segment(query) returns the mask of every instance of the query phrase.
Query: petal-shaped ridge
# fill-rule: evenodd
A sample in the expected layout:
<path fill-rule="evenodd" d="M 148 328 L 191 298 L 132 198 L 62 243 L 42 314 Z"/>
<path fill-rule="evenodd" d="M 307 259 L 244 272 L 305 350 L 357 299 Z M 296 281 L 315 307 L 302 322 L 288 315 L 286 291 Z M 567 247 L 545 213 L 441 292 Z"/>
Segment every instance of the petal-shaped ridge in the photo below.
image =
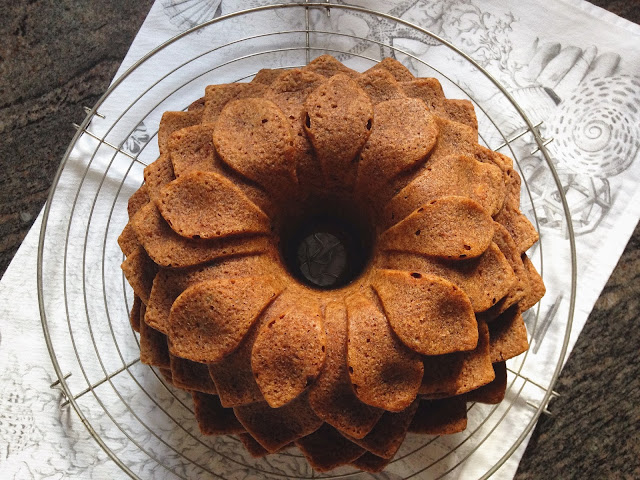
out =
<path fill-rule="evenodd" d="M 265 320 L 253 346 L 251 363 L 256 381 L 267 403 L 273 408 L 281 407 L 296 398 L 313 382 L 320 372 L 325 361 L 326 341 L 322 314 L 319 303 L 311 296 L 305 297 L 300 296 L 295 302 L 281 301 L 266 313 Z"/>
<path fill-rule="evenodd" d="M 388 71 L 399 82 L 410 81 L 415 78 L 413 74 L 401 63 L 395 59 L 391 57 L 386 57 L 381 61 L 365 72 L 365 74 L 376 70 L 381 69 Z"/>
<path fill-rule="evenodd" d="M 388 70 L 381 68 L 376 69 L 372 69 L 364 73 L 357 78 L 357 83 L 367 94 L 374 104 L 393 99 L 406 97 L 399 84 L 393 76 Z"/>
<path fill-rule="evenodd" d="M 281 290 L 280 286 L 268 276 L 210 280 L 194 285 L 186 290 L 177 298 L 172 307 L 169 319 L 169 335 L 171 354 L 197 362 L 208 363 L 218 362 L 235 350 L 264 309 L 277 297 Z"/>
<path fill-rule="evenodd" d="M 149 303 L 149 298 L 152 287 L 153 281 L 158 270 L 157 266 L 149 257 L 143 248 L 138 245 L 126 258 L 121 267 L 125 276 L 135 293 L 142 301 L 145 305 Z"/>
<path fill-rule="evenodd" d="M 343 303 L 331 302 L 325 308 L 325 326 L 327 343 L 325 364 L 321 373 L 309 390 L 309 401 L 316 414 L 326 422 L 351 437 L 362 438 L 371 431 L 383 413 L 383 410 L 372 407 L 360 401 L 353 391 L 347 367 L 347 353 L 346 348 L 348 336 L 346 307 Z"/>
<path fill-rule="evenodd" d="M 272 193 L 282 193 L 281 189 L 285 188 L 288 192 L 296 182 L 293 146 L 293 133 L 284 113 L 271 101 L 261 98 L 249 98 L 234 101 L 226 105 L 218 118 L 213 135 L 214 145 L 223 162 L 246 178 L 264 187 Z"/>
<path fill-rule="evenodd" d="M 245 429 L 236 418 L 232 409 L 222 407 L 217 396 L 194 391 L 192 394 L 194 404 L 195 416 L 201 431 L 204 435 L 217 435 L 242 433 L 246 431 Z"/>
<path fill-rule="evenodd" d="M 269 452 L 273 453 L 292 442 L 308 435 L 319 429 L 323 422 L 313 412 L 309 405 L 307 395 L 302 395 L 281 408 L 272 408 L 265 402 L 259 402 L 244 406 L 233 408 L 238 420 L 258 443 Z"/>
<path fill-rule="evenodd" d="M 380 472 L 390 463 L 392 459 L 387 459 L 373 454 L 369 452 L 367 452 L 350 464 L 363 471 L 372 473 L 376 473 Z"/>
<path fill-rule="evenodd" d="M 176 178 L 192 171 L 216 171 L 216 155 L 212 140 L 213 124 L 202 124 L 182 129 L 173 133 L 169 139 L 168 148 L 170 157 L 173 167 L 174 174 Z"/>
<path fill-rule="evenodd" d="M 310 94 L 304 105 L 306 132 L 314 148 L 326 181 L 333 185 L 337 184 L 351 186 L 355 178 L 357 168 L 356 157 L 369 137 L 373 120 L 373 109 L 369 96 L 347 75 L 339 74 L 332 77 Z"/>
<path fill-rule="evenodd" d="M 177 270 L 173 269 L 161 269 L 154 279 L 149 301 L 144 320 L 152 327 L 167 335 L 169 331 L 169 319 L 171 307 L 180 294 L 189 287 L 205 281 L 223 278 L 233 278 L 251 276 L 259 277 L 267 272 L 272 261 L 267 255 L 250 255 L 233 257 L 222 259 L 205 266 L 200 266 Z"/>
<path fill-rule="evenodd" d="M 470 401 L 491 404 L 498 404 L 504 399 L 507 385 L 507 376 L 506 363 L 503 361 L 499 362 L 494 362 L 493 365 L 495 377 L 493 381 L 477 389 L 471 391 L 465 394 L 466 401 Z"/>
<path fill-rule="evenodd" d="M 483 254 L 478 257 L 464 260 L 442 260 L 413 253 L 395 252 L 389 252 L 378 261 L 380 267 L 434 275 L 441 277 L 455 284 L 462 289 L 469 298 L 475 312 L 484 312 L 501 303 L 502 299 L 517 286 L 517 278 L 511 266 L 497 245 L 491 244 Z"/>
<path fill-rule="evenodd" d="M 127 210 L 129 219 L 132 219 L 138 211 L 150 201 L 147 184 L 143 184 L 128 200 Z"/>
<path fill-rule="evenodd" d="M 163 217 L 175 232 L 184 237 L 207 239 L 241 234 L 266 233 L 270 231 L 270 223 L 266 215 L 241 192 L 230 180 L 214 172 L 193 171 L 167 184 L 159 193 L 157 205 Z"/>
<path fill-rule="evenodd" d="M 323 184 L 322 173 L 318 160 L 314 154 L 313 147 L 305 132 L 305 120 L 306 114 L 303 105 L 308 96 L 326 80 L 324 76 L 305 69 L 294 69 L 282 74 L 279 78 L 272 83 L 264 98 L 273 101 L 285 114 L 291 126 L 293 137 L 294 156 L 300 188 L 304 191 L 308 190 L 309 186 L 318 186 Z"/>
<path fill-rule="evenodd" d="M 214 383 L 211 378 L 206 364 L 194 362 L 170 354 L 170 367 L 173 385 L 188 391 L 195 391 L 213 395 L 217 394 Z"/>
<path fill-rule="evenodd" d="M 397 98 L 376 104 L 374 108 L 374 119 L 372 132 L 367 142 L 362 149 L 358 173 L 357 186 L 360 193 L 369 192 L 369 196 L 379 194 L 377 186 L 388 182 L 402 172 L 413 168 L 424 161 L 435 145 L 438 134 L 437 124 L 424 103 L 420 100 L 413 98 Z"/>
<path fill-rule="evenodd" d="M 132 220 L 132 225 L 140 242 L 153 261 L 160 266 L 178 268 L 196 265 L 220 258 L 244 254 L 255 254 L 269 251 L 269 238 L 261 236 L 220 238 L 207 240 L 189 239 L 181 236 L 174 232 L 161 215 L 155 204 L 151 202 L 141 209 Z"/>
<path fill-rule="evenodd" d="M 423 357 L 424 367 L 424 376 L 420 389 L 420 393 L 423 397 L 433 399 L 455 396 L 476 389 L 493 381 L 495 376 L 492 364 L 489 343 L 489 329 L 484 321 L 478 319 L 478 343 L 476 348 L 472 351 L 452 353 L 452 354 Z"/>
<path fill-rule="evenodd" d="M 419 356 L 403 344 L 395 335 L 386 318 L 373 301 L 362 294 L 355 294 L 347 298 L 348 330 L 347 356 L 350 378 L 355 392 L 360 400 L 372 406 L 395 412 L 405 410 L 415 400 L 423 374 L 423 366 Z"/>
<path fill-rule="evenodd" d="M 440 157 L 427 162 L 423 171 L 394 197 L 390 201 L 385 210 L 383 220 L 386 226 L 393 225 L 427 202 L 445 196 L 461 196 L 470 198 L 478 203 L 493 217 L 503 206 L 505 193 L 505 187 L 500 169 L 493 165 L 479 162 L 470 156 L 452 156 Z"/>
<path fill-rule="evenodd" d="M 353 442 L 359 445 L 375 455 L 384 458 L 392 458 L 400 447 L 408 431 L 409 426 L 414 416 L 420 400 L 415 400 L 411 405 L 402 411 L 398 412 L 385 412 L 373 430 L 365 437 L 361 439 L 352 439 Z"/>
<path fill-rule="evenodd" d="M 438 400 L 421 400 L 420 404 L 409 428 L 410 432 L 433 435 L 441 435 L 457 433 L 466 429 L 467 425 L 467 411 L 465 398 L 459 396 L 450 398 Z"/>
<path fill-rule="evenodd" d="M 259 82 L 253 82 L 249 83 L 237 83 L 214 85 L 206 86 L 205 93 L 204 108 L 202 111 L 202 124 L 215 123 L 218 119 L 225 106 L 232 101 L 249 98 L 258 98 L 263 96 L 266 90 L 267 86 Z"/>
<path fill-rule="evenodd" d="M 296 444 L 312 467 L 317 471 L 324 472 L 331 470 L 341 465 L 347 464 L 353 461 L 365 453 L 365 449 L 355 444 L 336 431 L 334 428 L 325 423 L 320 429 L 296 441 Z"/>
<path fill-rule="evenodd" d="M 168 111 L 163 114 L 159 125 L 158 134 L 158 142 L 160 155 L 164 157 L 167 152 L 169 139 L 174 132 L 184 128 L 198 124 L 202 121 L 202 109 L 184 112 L 178 111 Z"/>
<path fill-rule="evenodd" d="M 403 220 L 386 231 L 381 235 L 380 242 L 382 249 L 409 252 L 449 259 L 459 259 L 476 257 L 482 254 L 491 244 L 494 231 L 493 220 L 489 214 L 476 202 L 468 198 L 451 196 L 434 200 L 416 210 Z"/>
<path fill-rule="evenodd" d="M 386 315 L 393 330 L 403 343 L 413 350 L 424 355 L 439 355 L 459 351 L 472 350 L 476 347 L 478 339 L 478 329 L 472 305 L 466 294 L 454 284 L 440 277 L 421 273 L 389 270 L 377 270 L 372 283 L 378 295 Z"/>
<path fill-rule="evenodd" d="M 170 368 L 170 360 L 166 335 L 151 327 L 144 321 L 145 307 L 142 303 L 140 310 L 140 359 L 142 363 L 155 366 L 162 368 Z"/>
<path fill-rule="evenodd" d="M 165 153 L 158 158 L 158 159 L 144 168 L 144 178 L 147 192 L 150 199 L 154 201 L 156 200 L 159 192 L 165 185 L 175 179 L 173 168 L 169 154 Z"/>
<path fill-rule="evenodd" d="M 321 75 L 325 77 L 332 77 L 338 74 L 343 74 L 352 77 L 356 77 L 360 75 L 359 73 L 347 67 L 332 56 L 327 54 L 318 57 L 311 61 L 307 66 L 303 67 L 303 70 L 310 71 Z"/>
<path fill-rule="evenodd" d="M 522 353 L 528 349 L 527 331 L 519 308 L 516 304 L 489 324 L 490 346 L 490 357 L 492 362 L 498 362 L 505 361 Z"/>

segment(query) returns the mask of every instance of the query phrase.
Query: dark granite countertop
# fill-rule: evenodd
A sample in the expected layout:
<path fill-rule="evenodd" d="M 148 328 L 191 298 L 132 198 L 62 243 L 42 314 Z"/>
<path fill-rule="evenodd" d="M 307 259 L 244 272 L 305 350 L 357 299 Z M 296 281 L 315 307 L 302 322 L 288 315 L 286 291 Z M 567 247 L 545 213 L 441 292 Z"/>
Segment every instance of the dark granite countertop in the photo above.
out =
<path fill-rule="evenodd" d="M 4 172 L 0 177 L 0 275 L 3 273 L 44 203 L 53 177 L 66 148 L 74 133 L 72 122 L 80 122 L 85 116 L 83 106 L 92 106 L 106 89 L 153 2 L 149 0 L 104 0 L 100 2 L 73 0 L 15 0 L 0 3 L 0 171 Z M 517 479 L 570 478 L 640 478 L 640 296 L 640 227 L 636 227 L 634 234 L 587 322 L 559 379 L 555 389 L 563 394 L 549 406 L 555 415 L 541 418 L 516 474 Z M 640 24 L 640 0 L 593 0 L 592 2 L 628 19 Z"/>

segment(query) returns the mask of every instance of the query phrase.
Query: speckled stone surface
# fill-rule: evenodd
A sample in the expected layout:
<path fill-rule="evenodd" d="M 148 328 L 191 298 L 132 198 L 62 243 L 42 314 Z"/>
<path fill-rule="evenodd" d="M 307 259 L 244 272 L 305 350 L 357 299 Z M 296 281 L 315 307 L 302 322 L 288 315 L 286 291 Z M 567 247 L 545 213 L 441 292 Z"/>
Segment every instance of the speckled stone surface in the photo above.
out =
<path fill-rule="evenodd" d="M 85 115 L 81 107 L 93 105 L 106 89 L 153 2 L 149 0 L 106 0 L 89 2 L 77 0 L 14 0 L 0 3 L 0 172 L 0 275 L 4 271 L 45 201 L 54 174 L 74 132 L 71 122 L 80 122 Z M 516 474 L 516 479 L 577 478 L 640 478 L 640 226 L 635 232 L 576 344 L 555 389 L 563 394 L 549 406 L 555 416 L 541 418 Z M 640 1 L 594 0 L 596 4 L 640 24 Z"/>

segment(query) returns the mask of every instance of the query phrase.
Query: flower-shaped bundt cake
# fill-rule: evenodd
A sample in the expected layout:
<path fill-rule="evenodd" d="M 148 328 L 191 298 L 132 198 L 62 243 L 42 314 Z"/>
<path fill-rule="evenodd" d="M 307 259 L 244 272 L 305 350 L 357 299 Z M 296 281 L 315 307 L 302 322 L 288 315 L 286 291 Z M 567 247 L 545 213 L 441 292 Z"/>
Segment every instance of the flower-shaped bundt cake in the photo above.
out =
<path fill-rule="evenodd" d="M 397 61 L 386 59 L 361 75 L 326 55 L 298 70 L 262 70 L 252 82 L 212 86 L 184 112 L 165 112 L 158 131 L 160 158 L 145 169 L 145 184 L 129 199 L 129 222 L 118 241 L 126 257 L 122 268 L 136 295 L 130 322 L 140 334 L 141 361 L 159 367 L 169 383 L 192 392 L 197 420 L 203 434 L 236 434 L 255 457 L 278 451 L 295 443 L 315 469 L 325 471 L 347 463 L 368 471 L 380 471 L 393 457 L 408 432 L 442 434 L 459 432 L 466 427 L 466 401 L 498 403 L 506 390 L 506 360 L 527 350 L 527 335 L 521 314 L 544 295 L 543 283 L 524 252 L 538 239 L 535 230 L 519 210 L 520 180 L 509 158 L 479 145 L 475 114 L 469 101 L 446 100 L 436 79 L 415 77 Z M 322 271 L 322 282 L 309 273 L 326 264 L 341 271 Z"/>

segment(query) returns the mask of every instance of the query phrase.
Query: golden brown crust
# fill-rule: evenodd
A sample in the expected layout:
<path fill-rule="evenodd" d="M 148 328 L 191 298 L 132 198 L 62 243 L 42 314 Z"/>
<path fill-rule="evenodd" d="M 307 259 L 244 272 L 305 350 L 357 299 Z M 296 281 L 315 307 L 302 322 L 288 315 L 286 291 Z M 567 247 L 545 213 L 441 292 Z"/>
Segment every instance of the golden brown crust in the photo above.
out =
<path fill-rule="evenodd" d="M 332 302 L 325 307 L 325 324 L 327 344 L 325 365 L 320 375 L 310 389 L 309 394 L 310 404 L 316 414 L 326 422 L 345 434 L 355 438 L 362 438 L 371 431 L 383 413 L 383 410 L 367 405 L 358 399 L 353 390 L 347 367 L 347 314 L 345 305 L 341 302 Z"/>
<path fill-rule="evenodd" d="M 350 441 L 330 426 L 325 423 L 320 429 L 296 441 L 295 443 L 312 467 L 319 472 L 325 472 L 333 469 L 339 466 L 352 462 L 365 453 L 365 449 Z"/>
<path fill-rule="evenodd" d="M 460 351 L 475 349 L 478 341 L 478 329 L 472 305 L 465 292 L 452 283 L 440 277 L 411 272 L 388 270 L 378 270 L 375 274 L 372 284 L 378 295 L 383 308 L 393 330 L 403 343 L 413 350 L 423 355 L 440 355 Z"/>
<path fill-rule="evenodd" d="M 409 427 L 409 432 L 422 434 L 435 435 L 444 435 L 457 433 L 466 429 L 467 425 L 467 411 L 465 398 L 459 396 L 437 400 L 421 400 L 416 412 Z"/>
<path fill-rule="evenodd" d="M 398 340 L 390 327 L 386 318 L 374 303 L 361 294 L 356 294 L 346 299 L 347 307 L 349 340 L 347 346 L 347 358 L 350 377 L 355 392 L 359 399 L 369 405 L 397 413 L 407 408 L 416 398 L 423 373 L 423 366 L 419 356 Z"/>

